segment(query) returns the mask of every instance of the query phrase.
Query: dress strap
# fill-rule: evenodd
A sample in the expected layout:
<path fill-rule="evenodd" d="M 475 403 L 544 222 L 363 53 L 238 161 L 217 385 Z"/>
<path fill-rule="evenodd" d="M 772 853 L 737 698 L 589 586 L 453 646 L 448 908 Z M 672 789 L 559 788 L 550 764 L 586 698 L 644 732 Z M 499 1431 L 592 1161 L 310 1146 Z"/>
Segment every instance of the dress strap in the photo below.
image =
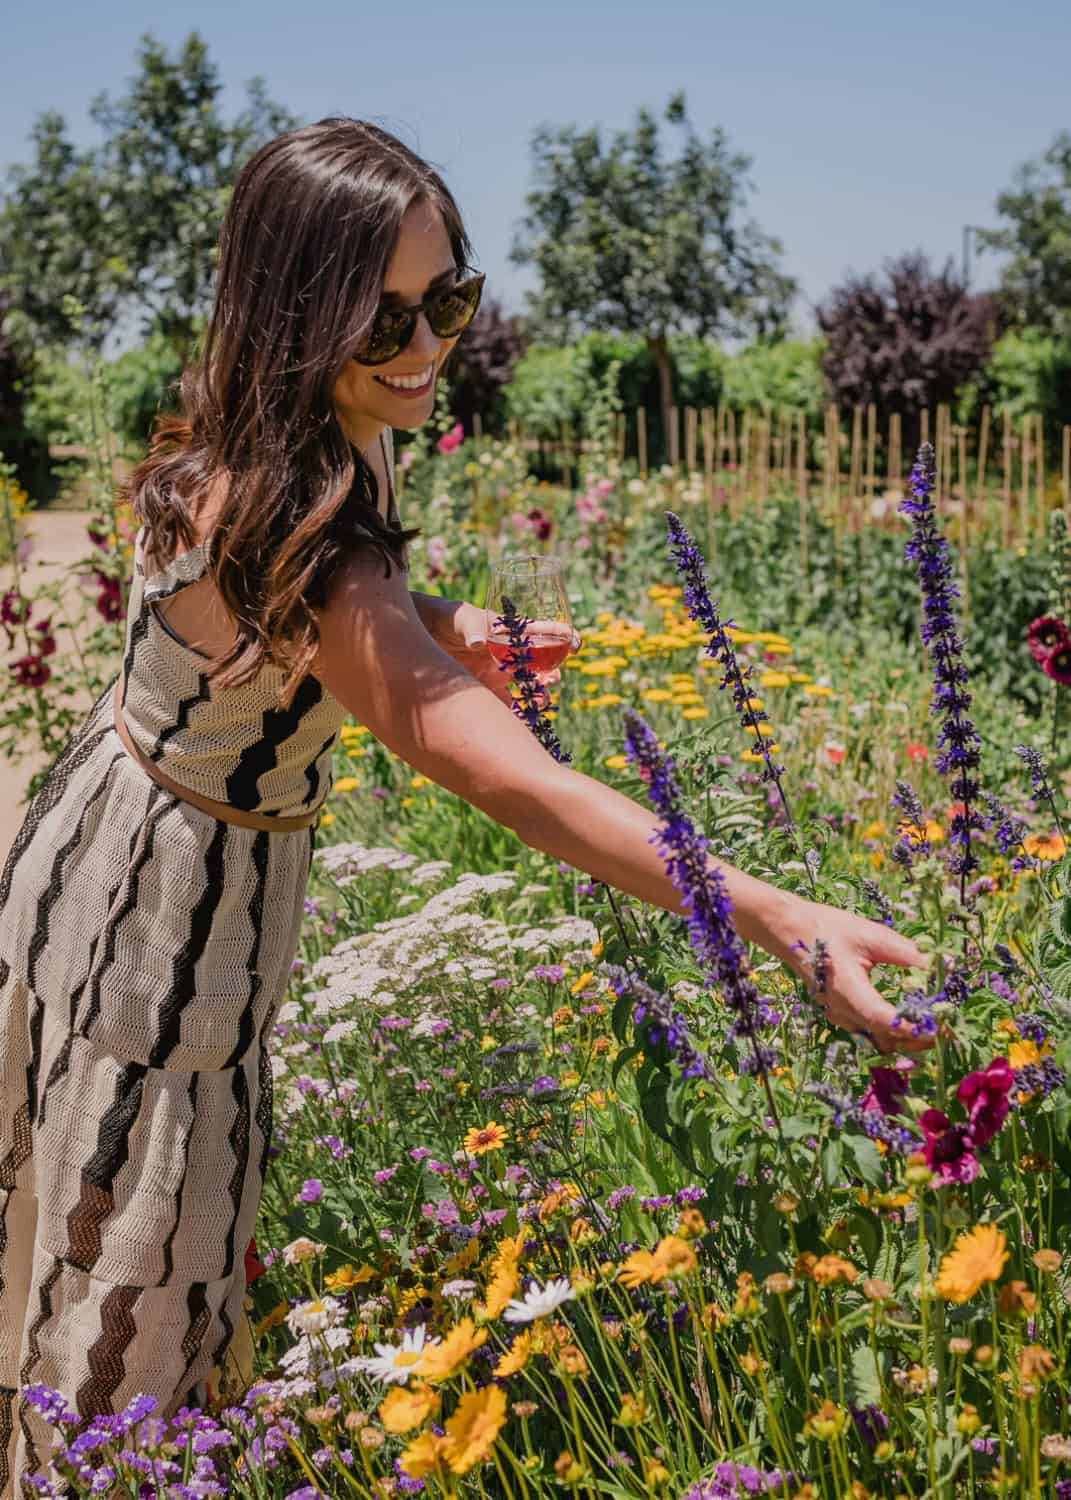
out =
<path fill-rule="evenodd" d="M 174 557 L 166 567 L 149 577 L 145 577 L 141 550 L 144 528 L 140 527 L 137 534 L 134 557 L 135 570 L 143 579 L 143 599 L 147 602 L 168 598 L 204 575 L 207 566 L 204 543 L 200 543 Z"/>

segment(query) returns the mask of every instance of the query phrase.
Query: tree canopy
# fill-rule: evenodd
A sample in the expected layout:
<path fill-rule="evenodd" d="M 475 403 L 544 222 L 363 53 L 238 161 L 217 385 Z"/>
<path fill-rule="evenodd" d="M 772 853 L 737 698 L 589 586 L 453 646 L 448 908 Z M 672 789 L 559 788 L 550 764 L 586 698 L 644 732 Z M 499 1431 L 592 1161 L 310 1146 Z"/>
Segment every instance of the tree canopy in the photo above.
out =
<path fill-rule="evenodd" d="M 724 130 L 716 127 L 704 143 L 688 120 L 683 91 L 670 98 L 663 120 L 685 136 L 677 156 L 665 156 L 656 119 L 641 106 L 633 130 L 617 132 L 606 147 L 598 128 L 538 126 L 532 140 L 535 186 L 526 196 L 526 212 L 509 253 L 513 264 L 535 266 L 542 285 L 529 297 L 528 326 L 535 337 L 560 340 L 590 330 L 643 334 L 659 366 L 664 411 L 672 401 L 672 373 L 667 339 L 670 334 L 686 332 L 704 336 L 771 332 L 782 328 L 796 284 L 779 269 L 780 243 L 740 216 L 748 191 L 749 158 L 731 151 Z"/>
<path fill-rule="evenodd" d="M 1071 133 L 1062 130 L 1040 159 L 1023 164 L 1017 171 L 1013 185 L 997 198 L 997 213 L 1007 222 L 999 229 L 978 231 L 979 250 L 1003 252 L 1011 257 L 1002 274 L 1002 290 L 1023 323 L 1036 325 L 1043 331 L 1071 338 Z"/>
<path fill-rule="evenodd" d="M 0 214 L 0 282 L 13 296 L 6 324 L 11 337 L 27 348 L 40 341 L 68 345 L 76 335 L 63 311 L 63 294 L 73 293 L 87 310 L 88 328 L 80 331 L 98 349 L 117 320 L 129 310 L 141 315 L 143 333 L 163 332 L 184 362 L 194 339 L 195 321 L 210 305 L 218 233 L 230 191 L 246 158 L 268 140 L 299 122 L 266 95 L 264 81 L 256 76 L 247 85 L 248 105 L 228 124 L 219 112 L 220 79 L 198 32 L 191 32 L 173 61 L 149 32 L 141 37 L 137 72 L 119 100 L 98 94 L 89 115 L 105 135 L 101 146 L 80 151 L 70 142 L 64 117 L 58 111 L 44 111 L 31 130 L 34 161 L 11 169 Z"/>

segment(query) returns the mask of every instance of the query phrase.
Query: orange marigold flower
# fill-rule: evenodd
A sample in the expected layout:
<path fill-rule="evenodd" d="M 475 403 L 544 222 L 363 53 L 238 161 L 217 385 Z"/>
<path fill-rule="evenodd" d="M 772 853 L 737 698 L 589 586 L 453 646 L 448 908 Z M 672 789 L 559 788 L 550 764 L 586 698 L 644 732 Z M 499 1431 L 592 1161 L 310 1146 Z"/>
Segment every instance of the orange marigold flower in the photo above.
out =
<path fill-rule="evenodd" d="M 935 1284 L 938 1295 L 958 1303 L 966 1302 L 975 1295 L 984 1282 L 998 1280 L 1009 1255 L 1004 1234 L 994 1223 L 983 1223 L 958 1236 L 954 1248 L 943 1258 Z"/>

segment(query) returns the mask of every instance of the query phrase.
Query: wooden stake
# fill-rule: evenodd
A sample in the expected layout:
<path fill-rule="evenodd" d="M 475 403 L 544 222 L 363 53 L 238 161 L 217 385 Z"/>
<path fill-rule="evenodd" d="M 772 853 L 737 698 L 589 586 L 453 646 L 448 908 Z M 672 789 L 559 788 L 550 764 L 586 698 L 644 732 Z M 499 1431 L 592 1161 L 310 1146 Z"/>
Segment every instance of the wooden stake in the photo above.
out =
<path fill-rule="evenodd" d="M 680 468 L 679 416 L 677 405 L 671 405 L 670 412 L 669 452 L 668 460 L 675 473 L 679 476 Z"/>
<path fill-rule="evenodd" d="M 848 516 L 853 520 L 858 517 L 860 510 L 860 501 L 862 490 L 862 454 L 863 432 L 862 424 L 863 408 L 857 405 L 853 410 L 848 499 Z"/>
<path fill-rule="evenodd" d="M 697 443 L 696 438 L 696 411 L 694 407 L 688 405 L 685 409 L 685 466 L 686 472 L 689 476 L 697 470 L 696 454 Z"/>
<path fill-rule="evenodd" d="M 473 437 L 477 443 L 482 439 L 482 420 L 479 411 L 474 411 L 472 419 L 473 425 Z"/>
<path fill-rule="evenodd" d="M 890 415 L 889 446 L 886 481 L 889 489 L 898 490 L 900 486 L 902 467 L 902 422 L 900 413 L 894 413 Z"/>
<path fill-rule="evenodd" d="M 1035 440 L 1037 515 L 1038 538 L 1044 539 L 1047 527 L 1047 510 L 1045 492 L 1045 468 L 1043 422 L 1042 413 L 1035 414 Z"/>
<path fill-rule="evenodd" d="M 641 478 L 646 480 L 648 474 L 647 447 L 646 412 L 644 406 L 636 406 L 636 413 L 638 457 L 639 473 Z"/>
<path fill-rule="evenodd" d="M 737 514 L 736 500 L 738 479 L 737 461 L 737 439 L 735 414 L 731 409 L 727 409 L 725 414 L 726 418 L 726 442 L 727 464 L 732 466 L 732 472 L 729 476 L 727 488 L 729 496 L 730 510 L 733 515 Z"/>
<path fill-rule="evenodd" d="M 927 408 L 920 413 L 920 445 L 927 443 L 930 439 L 930 413 Z"/>
<path fill-rule="evenodd" d="M 702 427 L 704 470 L 704 484 L 707 513 L 707 527 L 708 555 L 712 560 L 716 553 L 715 530 L 714 520 L 715 516 L 714 453 L 714 413 L 712 407 L 704 407 L 702 411 Z"/>
<path fill-rule="evenodd" d="M 751 435 L 750 412 L 745 410 L 742 419 L 740 441 L 740 462 L 738 472 L 739 499 L 741 510 L 745 504 L 748 487 L 751 452 Z"/>
<path fill-rule="evenodd" d="M 1002 545 L 1006 550 L 1010 545 L 1012 501 L 1012 431 L 1010 411 L 1006 406 L 1003 411 L 1002 459 L 1003 463 L 1002 506 Z"/>
<path fill-rule="evenodd" d="M 1025 545 L 1029 535 L 1029 496 L 1030 474 L 1030 438 L 1031 418 L 1029 414 L 1024 414 L 1022 425 L 1020 476 L 1020 511 L 1019 524 L 1021 545 Z"/>
<path fill-rule="evenodd" d="M 796 454 L 797 494 L 799 509 L 801 566 L 805 579 L 809 572 L 809 560 L 807 470 L 806 433 L 805 414 L 801 409 L 797 414 Z"/>
<path fill-rule="evenodd" d="M 987 403 L 983 408 L 981 421 L 976 482 L 976 505 L 980 514 L 984 514 L 983 510 L 985 493 L 985 482 L 989 443 L 991 416 L 990 407 Z"/>

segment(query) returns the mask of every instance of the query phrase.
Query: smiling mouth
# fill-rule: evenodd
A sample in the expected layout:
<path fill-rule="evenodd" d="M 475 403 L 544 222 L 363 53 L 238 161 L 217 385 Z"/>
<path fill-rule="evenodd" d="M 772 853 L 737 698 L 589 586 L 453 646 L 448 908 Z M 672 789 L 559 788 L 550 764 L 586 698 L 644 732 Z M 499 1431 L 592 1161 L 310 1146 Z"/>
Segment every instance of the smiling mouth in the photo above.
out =
<path fill-rule="evenodd" d="M 430 388 L 434 380 L 435 368 L 433 364 L 426 367 L 425 379 L 420 380 L 418 376 L 415 382 L 413 377 L 397 377 L 403 383 L 396 383 L 395 379 L 384 377 L 373 377 L 377 382 L 397 395 L 410 397 L 424 395 Z"/>

